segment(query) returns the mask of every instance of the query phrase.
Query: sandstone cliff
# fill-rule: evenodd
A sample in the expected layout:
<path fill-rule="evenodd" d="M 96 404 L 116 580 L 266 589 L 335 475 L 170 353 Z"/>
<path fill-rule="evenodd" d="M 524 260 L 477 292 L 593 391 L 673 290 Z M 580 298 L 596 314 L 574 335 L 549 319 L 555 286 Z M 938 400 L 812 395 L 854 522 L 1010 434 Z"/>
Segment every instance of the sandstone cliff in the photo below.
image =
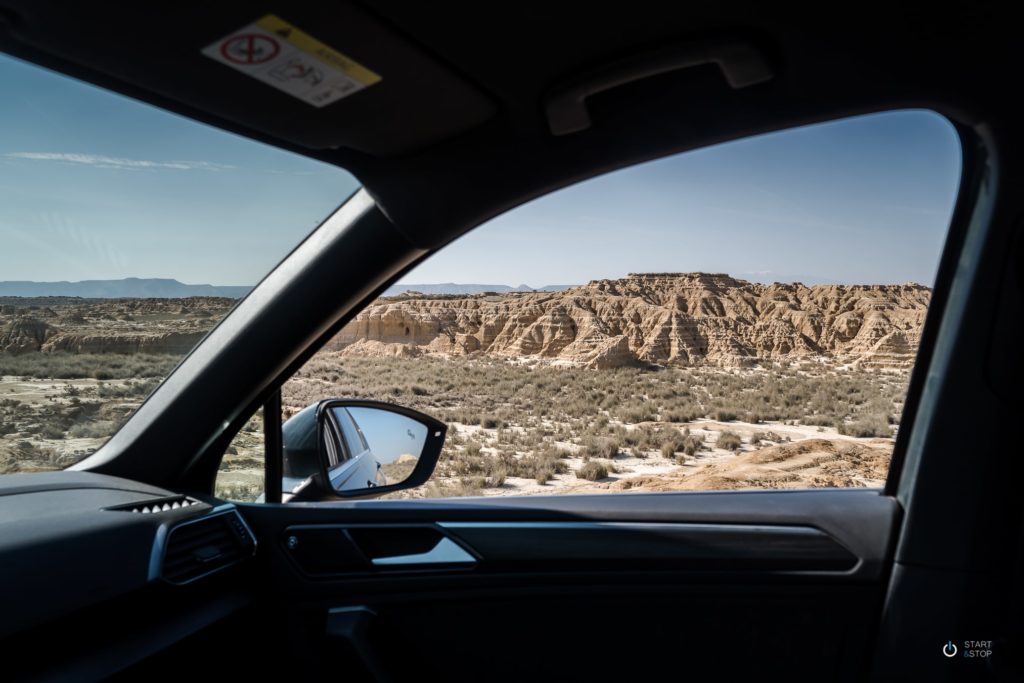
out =
<path fill-rule="evenodd" d="M 642 364 L 742 366 L 771 361 L 823 360 L 872 367 L 908 367 L 913 363 L 931 292 L 921 285 L 825 285 L 808 287 L 798 283 L 765 285 L 739 280 L 720 273 L 635 274 L 620 280 L 599 280 L 563 291 L 439 297 L 413 295 L 382 299 L 365 309 L 333 339 L 328 348 L 358 355 L 480 354 L 600 368 Z"/>

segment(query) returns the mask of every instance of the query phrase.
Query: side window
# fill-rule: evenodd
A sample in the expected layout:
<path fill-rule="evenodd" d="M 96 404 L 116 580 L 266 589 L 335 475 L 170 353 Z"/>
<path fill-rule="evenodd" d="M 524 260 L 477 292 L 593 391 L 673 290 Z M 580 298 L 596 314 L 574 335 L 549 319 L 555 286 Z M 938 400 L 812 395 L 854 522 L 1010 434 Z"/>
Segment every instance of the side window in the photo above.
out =
<path fill-rule="evenodd" d="M 352 436 L 353 429 L 347 423 L 347 415 L 345 410 L 341 409 L 337 409 L 333 411 L 335 417 L 336 423 L 341 432 L 339 442 L 342 447 L 344 452 L 339 454 L 339 462 L 347 461 L 353 457 L 356 453 L 354 449 L 354 442 Z"/>
<path fill-rule="evenodd" d="M 348 450 L 344 443 L 344 437 L 342 436 L 340 442 L 333 439 L 325 439 L 325 446 L 327 453 L 328 467 L 333 468 L 343 463 L 349 459 Z"/>
<path fill-rule="evenodd" d="M 334 411 L 342 428 L 345 443 L 349 450 L 350 458 L 365 451 L 367 448 L 366 442 L 348 410 L 346 409 L 341 409 Z"/>
<path fill-rule="evenodd" d="M 264 474 L 265 450 L 263 410 L 261 408 L 253 417 L 248 420 L 229 445 L 221 461 L 215 484 L 215 495 L 224 499 L 249 502 L 257 500 L 264 492 Z"/>
<path fill-rule="evenodd" d="M 430 258 L 365 308 L 283 387 L 284 409 L 293 412 L 326 397 L 384 399 L 433 415 L 449 424 L 446 446 L 430 483 L 397 496 L 446 496 L 883 486 L 889 465 L 961 173 L 960 141 L 950 122 L 932 112 L 915 110 L 875 114 L 759 136 L 623 169 L 550 194 L 497 217 Z"/>
<path fill-rule="evenodd" d="M 0 53 L 3 100 L 0 106 L 0 474 L 59 470 L 79 464 L 104 447 L 178 365 L 248 292 L 350 194 L 359 188 L 355 178 L 342 169 L 219 130 Z M 252 499 L 262 493 L 263 471 L 262 417 L 258 415 L 243 428 L 225 456 L 217 492 L 229 498 Z"/>

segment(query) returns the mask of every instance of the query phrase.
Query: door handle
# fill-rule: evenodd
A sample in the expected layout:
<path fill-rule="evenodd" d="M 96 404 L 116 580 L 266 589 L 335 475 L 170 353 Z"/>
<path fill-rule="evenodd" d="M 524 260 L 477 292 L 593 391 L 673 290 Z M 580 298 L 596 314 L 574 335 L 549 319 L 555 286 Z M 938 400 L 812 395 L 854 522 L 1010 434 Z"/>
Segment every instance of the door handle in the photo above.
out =
<path fill-rule="evenodd" d="M 464 549 L 447 537 L 441 537 L 433 548 L 425 552 L 372 558 L 371 561 L 374 567 L 406 567 L 412 565 L 428 566 L 445 565 L 471 565 L 476 563 L 476 559 Z"/>

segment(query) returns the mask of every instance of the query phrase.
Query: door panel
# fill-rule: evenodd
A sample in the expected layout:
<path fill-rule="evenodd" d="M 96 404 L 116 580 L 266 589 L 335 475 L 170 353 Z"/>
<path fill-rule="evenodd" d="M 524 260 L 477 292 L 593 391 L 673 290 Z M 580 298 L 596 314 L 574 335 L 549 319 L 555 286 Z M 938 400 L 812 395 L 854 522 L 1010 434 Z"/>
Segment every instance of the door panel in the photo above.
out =
<path fill-rule="evenodd" d="M 864 676 L 881 604 L 883 571 L 899 506 L 878 491 L 824 491 L 656 494 L 504 499 L 462 499 L 245 507 L 245 515 L 264 542 L 259 551 L 277 600 L 310 636 L 300 659 L 312 675 L 335 669 L 340 657 L 367 679 L 512 680 L 640 680 L 676 670 L 681 677 L 737 676 L 774 671 L 796 680 L 858 680 Z M 474 561 L 431 563 L 423 557 L 447 543 Z M 406 565 L 373 562 L 388 557 L 419 557 Z"/>

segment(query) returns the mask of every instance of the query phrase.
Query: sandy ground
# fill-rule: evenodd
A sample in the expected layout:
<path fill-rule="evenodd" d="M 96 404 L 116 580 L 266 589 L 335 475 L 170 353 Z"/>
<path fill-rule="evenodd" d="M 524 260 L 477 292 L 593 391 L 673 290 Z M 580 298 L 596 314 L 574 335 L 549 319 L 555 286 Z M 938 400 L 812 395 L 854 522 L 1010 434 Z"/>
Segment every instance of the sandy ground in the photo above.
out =
<path fill-rule="evenodd" d="M 45 417 L 33 414 L 41 410 L 61 409 L 66 410 L 75 407 L 73 391 L 84 395 L 94 391 L 99 383 L 96 379 L 59 380 L 25 379 L 4 375 L 0 380 L 0 402 L 9 400 L 24 404 L 31 408 L 30 412 L 13 421 L 14 430 L 0 437 L 0 471 L 19 472 L 44 471 L 68 467 L 98 449 L 110 437 L 76 437 L 48 438 L 37 431 L 46 421 Z M 123 401 L 124 407 L 128 410 L 132 409 L 138 402 Z M 105 382 L 111 386 L 117 382 Z"/>

